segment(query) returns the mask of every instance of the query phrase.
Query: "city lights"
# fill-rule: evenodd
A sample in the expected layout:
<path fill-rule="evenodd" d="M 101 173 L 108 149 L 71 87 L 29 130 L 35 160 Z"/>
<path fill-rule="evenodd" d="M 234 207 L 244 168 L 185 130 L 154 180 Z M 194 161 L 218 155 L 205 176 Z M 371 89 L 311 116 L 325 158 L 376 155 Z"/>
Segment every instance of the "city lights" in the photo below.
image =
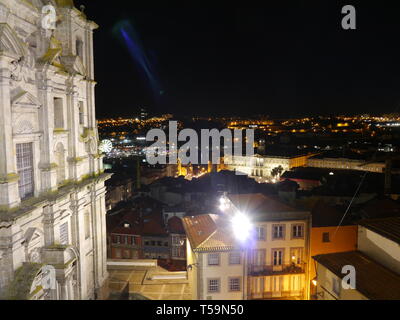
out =
<path fill-rule="evenodd" d="M 243 242 L 249 239 L 251 233 L 252 227 L 251 221 L 250 220 L 248 216 L 242 213 L 238 213 L 231 219 L 232 227 L 235 236 L 238 240 Z"/>

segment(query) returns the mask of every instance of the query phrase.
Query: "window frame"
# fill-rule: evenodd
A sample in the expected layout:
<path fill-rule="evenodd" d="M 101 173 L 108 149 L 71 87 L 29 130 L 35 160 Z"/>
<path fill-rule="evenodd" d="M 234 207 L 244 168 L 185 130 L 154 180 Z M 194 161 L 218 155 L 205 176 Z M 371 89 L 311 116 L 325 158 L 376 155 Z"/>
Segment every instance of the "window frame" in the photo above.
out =
<path fill-rule="evenodd" d="M 220 253 L 208 253 L 207 256 L 207 265 L 211 267 L 213 267 L 220 266 L 221 264 L 221 257 Z M 218 257 L 218 263 L 216 264 L 210 264 L 210 258 L 213 256 Z"/>
<path fill-rule="evenodd" d="M 242 277 L 229 277 L 228 280 L 228 292 L 241 292 L 242 290 Z M 238 280 L 237 286 L 238 284 L 238 290 L 234 290 L 232 289 L 232 285 L 231 281 L 234 280 Z"/>
<path fill-rule="evenodd" d="M 34 157 L 34 142 L 22 142 L 16 144 L 15 148 L 16 152 L 16 162 L 17 172 L 19 176 L 18 187 L 19 196 L 21 200 L 24 200 L 34 196 L 35 192 L 35 180 Z M 28 181 L 30 178 L 30 182 Z M 28 164 L 25 163 L 28 162 Z"/>
<path fill-rule="evenodd" d="M 219 278 L 208 278 L 207 281 L 207 292 L 210 294 L 216 294 L 221 292 L 221 279 Z M 217 290 L 210 290 L 211 283 L 210 285 L 211 280 L 212 281 L 217 281 Z"/>
<path fill-rule="evenodd" d="M 330 232 L 323 232 L 322 235 L 322 243 L 331 243 Z M 327 236 L 327 241 L 325 237 L 325 236 Z"/>
<path fill-rule="evenodd" d="M 296 224 L 292 224 L 291 227 L 291 239 L 304 239 L 305 235 L 305 227 L 304 223 L 300 223 Z M 297 228 L 295 227 L 300 227 L 301 229 L 301 236 L 295 235 L 294 228 Z"/>
<path fill-rule="evenodd" d="M 241 265 L 242 263 L 242 257 L 241 252 L 230 252 L 228 257 L 229 263 L 229 265 L 233 266 L 234 265 Z M 240 262 L 236 263 L 232 263 L 232 256 L 233 256 L 236 255 L 238 256 L 238 261 Z"/>
<path fill-rule="evenodd" d="M 272 227 L 272 239 L 273 241 L 280 240 L 285 240 L 286 238 L 286 225 L 284 224 L 273 224 Z M 275 228 L 280 228 L 278 227 L 282 227 L 282 237 L 276 237 L 275 234 Z"/>
<path fill-rule="evenodd" d="M 281 266 L 283 266 L 285 263 L 285 249 L 283 248 L 274 248 L 273 250 L 272 248 L 271 258 L 271 262 L 272 266 L 276 267 Z M 278 252 L 282 252 L 281 257 L 280 256 L 281 263 L 279 264 L 275 264 L 275 253 L 277 253 Z"/>
<path fill-rule="evenodd" d="M 259 241 L 266 241 L 266 228 L 263 226 L 256 226 L 256 240 Z M 262 230 L 262 237 L 260 237 L 260 230 Z"/>

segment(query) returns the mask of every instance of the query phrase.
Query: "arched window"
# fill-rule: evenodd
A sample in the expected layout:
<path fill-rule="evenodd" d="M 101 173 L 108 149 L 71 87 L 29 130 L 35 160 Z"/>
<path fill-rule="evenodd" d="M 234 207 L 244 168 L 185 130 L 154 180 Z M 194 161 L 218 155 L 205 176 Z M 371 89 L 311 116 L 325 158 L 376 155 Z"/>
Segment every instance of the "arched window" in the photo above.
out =
<path fill-rule="evenodd" d="M 62 143 L 58 143 L 56 147 L 55 154 L 57 166 L 57 184 L 60 184 L 65 181 L 66 177 L 65 170 L 66 170 L 65 165 L 65 152 L 64 147 Z"/>

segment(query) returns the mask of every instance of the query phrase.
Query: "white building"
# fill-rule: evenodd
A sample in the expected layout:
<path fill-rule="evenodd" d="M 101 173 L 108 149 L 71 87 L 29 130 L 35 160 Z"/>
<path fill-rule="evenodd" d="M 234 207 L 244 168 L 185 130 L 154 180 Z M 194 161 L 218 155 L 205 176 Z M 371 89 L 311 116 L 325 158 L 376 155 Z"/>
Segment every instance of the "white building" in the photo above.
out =
<path fill-rule="evenodd" d="M 247 284 L 245 260 L 243 250 L 237 245 L 231 231 L 226 226 L 226 222 L 217 215 L 201 215 L 194 217 L 184 217 L 183 222 L 187 238 L 187 255 L 188 275 L 193 300 L 242 300 L 246 299 Z"/>
<path fill-rule="evenodd" d="M 225 157 L 224 161 L 227 169 L 233 171 L 246 175 L 261 183 L 270 181 L 273 179 L 279 179 L 279 176 L 295 167 L 302 167 L 306 166 L 307 158 L 310 157 L 305 155 L 291 156 L 262 156 L 257 154 L 253 156 L 235 156 Z M 272 174 L 273 170 L 279 168 L 281 170 L 278 175 L 274 177 Z"/>
<path fill-rule="evenodd" d="M 330 169 L 353 170 L 363 171 L 377 173 L 383 173 L 385 170 L 385 163 L 378 162 L 374 162 L 370 163 L 364 160 L 359 159 L 341 158 L 334 158 L 326 157 L 320 155 L 307 159 L 307 167 L 320 168 Z"/>
<path fill-rule="evenodd" d="M 98 136 L 95 116 L 93 46 L 93 32 L 98 26 L 74 7 L 72 0 L 0 0 L 0 151 L 0 248 L 0 297 L 7 299 L 91 299 L 104 297 L 107 277 L 106 262 L 105 190 L 104 181 L 109 177 L 103 173 L 102 158 L 98 151 Z M 57 20 L 55 31 L 43 22 L 42 7 L 49 3 L 55 8 Z M 43 279 L 55 269 L 56 282 L 49 286 L 44 285 Z"/>
<path fill-rule="evenodd" d="M 381 219 L 364 220 L 360 222 L 358 228 L 358 251 L 321 255 L 313 257 L 316 262 L 317 268 L 317 298 L 320 300 L 400 300 L 400 218 L 387 218 Z M 354 267 L 354 287 L 346 287 L 342 285 L 342 280 L 347 273 L 342 271 L 345 266 Z M 349 281 L 344 282 L 351 284 Z"/>

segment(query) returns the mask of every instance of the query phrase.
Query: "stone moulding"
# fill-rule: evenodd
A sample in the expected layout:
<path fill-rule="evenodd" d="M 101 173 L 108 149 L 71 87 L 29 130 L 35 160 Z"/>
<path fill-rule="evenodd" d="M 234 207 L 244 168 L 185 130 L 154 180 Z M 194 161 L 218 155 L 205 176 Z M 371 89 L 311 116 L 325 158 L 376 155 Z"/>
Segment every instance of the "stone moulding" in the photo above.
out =
<path fill-rule="evenodd" d="M 85 187 L 90 184 L 108 180 L 111 176 L 111 174 L 100 171 L 98 173 L 84 176 L 80 180 L 75 182 L 73 181 L 70 183 L 63 186 L 56 191 L 46 192 L 42 194 L 37 197 L 26 200 L 21 203 L 20 206 L 13 208 L 6 207 L 4 206 L 0 207 L 0 226 L 4 225 L 5 227 L 9 227 L 16 220 L 41 206 L 44 206 L 46 203 L 54 201 L 63 197 L 71 192 L 79 191 L 80 189 Z"/>
<path fill-rule="evenodd" d="M 86 128 L 84 128 L 84 131 L 82 135 L 80 135 L 79 140 L 80 142 L 87 143 L 91 137 L 96 137 L 96 133 L 95 133 L 94 129 Z"/>
<path fill-rule="evenodd" d="M 11 173 L 4 176 L 0 176 L 0 184 L 4 184 L 18 181 L 19 179 L 19 175 L 15 173 Z"/>
<path fill-rule="evenodd" d="M 45 172 L 48 172 L 56 169 L 57 167 L 58 169 L 58 165 L 55 163 L 50 163 L 52 164 L 48 164 L 39 166 L 39 169 Z"/>
<path fill-rule="evenodd" d="M 16 270 L 14 280 L 10 284 L 6 291 L 4 298 L 8 300 L 29 300 L 29 297 L 33 281 L 43 267 L 43 264 L 31 263 L 24 263 L 23 266 Z M 41 288 L 36 288 L 36 290 Z"/>

